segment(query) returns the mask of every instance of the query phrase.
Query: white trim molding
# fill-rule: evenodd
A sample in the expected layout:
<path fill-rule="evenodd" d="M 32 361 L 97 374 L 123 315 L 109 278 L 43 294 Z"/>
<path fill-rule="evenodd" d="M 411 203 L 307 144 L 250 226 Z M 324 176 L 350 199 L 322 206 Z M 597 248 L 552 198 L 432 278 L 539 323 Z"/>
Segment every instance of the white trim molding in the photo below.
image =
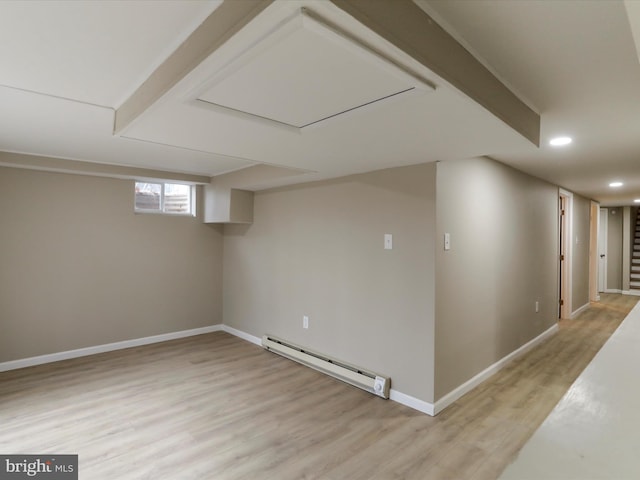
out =
<path fill-rule="evenodd" d="M 102 353 L 161 342 L 213 332 L 222 331 L 242 339 L 256 345 L 261 346 L 263 342 L 260 338 L 223 324 L 222 324 L 128 340 L 56 353 L 0 363 L 0 372 L 33 366 Z M 505 366 L 510 362 L 543 341 L 557 331 L 558 327 L 556 323 L 540 335 L 486 369 L 433 404 L 393 389 L 390 390 L 390 400 L 404 405 L 431 416 L 436 416 L 442 410 Z"/>
<path fill-rule="evenodd" d="M 608 207 L 599 207 L 598 223 L 598 240 L 597 245 L 599 257 L 598 268 L 598 293 L 606 293 L 608 280 L 607 270 L 608 240 Z"/>
<path fill-rule="evenodd" d="M 247 333 L 228 326 L 223 324 L 221 330 L 225 332 L 240 338 L 256 345 L 262 346 L 262 339 L 258 337 L 251 335 Z"/>
<path fill-rule="evenodd" d="M 609 288 L 605 289 L 605 293 L 612 293 L 617 294 L 621 294 L 624 292 L 620 289 L 607 289 Z"/>
<path fill-rule="evenodd" d="M 508 355 L 492 365 L 439 400 L 435 404 L 427 402 L 394 389 L 390 390 L 390 400 L 401 404 L 431 416 L 435 416 L 445 408 L 497 372 L 503 368 L 509 363 L 544 341 L 549 337 L 556 333 L 558 329 L 558 324 L 556 323 L 538 336 Z M 247 333 L 222 324 L 222 330 L 228 333 L 260 346 L 262 344 L 261 339 Z"/>
<path fill-rule="evenodd" d="M 512 361 L 519 357 L 547 339 L 558 331 L 558 323 L 555 324 L 533 339 L 512 352 L 453 390 L 435 402 L 434 415 L 436 415 L 451 404 L 509 364 Z"/>
<path fill-rule="evenodd" d="M 622 293 L 624 295 L 636 296 L 640 296 L 640 290 L 623 290 Z"/>
<path fill-rule="evenodd" d="M 429 415 L 434 416 L 434 404 L 422 400 L 393 389 L 391 389 L 390 392 L 389 399 L 393 401 L 409 407 Z M 243 339 L 251 343 L 261 346 L 262 344 L 262 339 L 249 334 L 226 325 L 222 325 L 222 331 Z"/>
<path fill-rule="evenodd" d="M 577 309 L 571 313 L 571 319 L 574 319 L 589 308 L 590 307 L 590 303 L 587 303 Z"/>
<path fill-rule="evenodd" d="M 435 416 L 435 408 L 434 404 L 419 399 L 403 393 L 393 389 L 390 389 L 390 400 L 391 400 L 414 409 L 431 416 Z"/>
<path fill-rule="evenodd" d="M 562 283 L 559 288 L 562 290 L 564 303 L 560 308 L 561 318 L 571 318 L 570 310 L 572 303 L 573 265 L 573 193 L 560 187 L 559 190 L 559 197 L 566 198 L 565 213 L 564 217 L 560 216 L 559 220 L 563 223 L 563 228 L 564 252 L 560 251 L 560 253 L 565 255 L 564 260 L 560 264 L 564 266 L 560 279 Z"/>
<path fill-rule="evenodd" d="M 192 336 L 214 332 L 223 330 L 223 326 L 219 324 L 210 326 L 140 338 L 83 348 L 32 357 L 0 363 L 0 372 L 12 370 L 70 359 L 134 347 L 167 341 Z"/>

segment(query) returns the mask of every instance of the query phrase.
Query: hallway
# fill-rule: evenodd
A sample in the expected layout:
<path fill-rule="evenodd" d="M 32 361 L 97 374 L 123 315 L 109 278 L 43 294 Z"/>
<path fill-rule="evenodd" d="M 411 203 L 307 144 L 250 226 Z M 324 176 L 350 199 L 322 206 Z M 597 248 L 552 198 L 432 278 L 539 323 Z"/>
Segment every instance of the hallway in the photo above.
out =
<path fill-rule="evenodd" d="M 640 335 L 640 304 L 637 304 L 580 375 L 543 423 L 518 454 L 517 459 L 502 473 L 501 480 L 555 479 L 562 480 L 636 480 L 640 466 L 637 453 L 640 446 L 637 431 L 640 421 L 637 405 L 640 401 L 640 390 L 637 383 L 637 366 L 640 361 L 638 342 Z"/>
<path fill-rule="evenodd" d="M 469 461 L 468 469 L 458 471 L 460 478 L 495 479 L 513 459 L 515 455 L 552 410 L 568 389 L 638 301 L 637 297 L 614 294 L 601 294 L 601 300 L 573 320 L 560 320 L 558 333 L 541 345 L 515 361 L 474 390 L 463 397 L 437 417 L 438 420 L 460 426 L 460 444 L 456 449 L 460 468 Z M 477 449 L 483 449 L 482 455 Z"/>

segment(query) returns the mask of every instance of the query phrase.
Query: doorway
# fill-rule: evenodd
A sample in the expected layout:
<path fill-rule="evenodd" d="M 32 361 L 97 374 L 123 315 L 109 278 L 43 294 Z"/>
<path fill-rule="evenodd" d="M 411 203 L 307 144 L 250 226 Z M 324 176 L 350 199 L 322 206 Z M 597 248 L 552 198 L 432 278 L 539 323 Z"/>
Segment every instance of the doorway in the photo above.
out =
<path fill-rule="evenodd" d="M 599 241 L 598 237 L 599 227 L 599 205 L 597 202 L 591 201 L 590 208 L 590 230 L 589 253 L 589 298 L 590 302 L 596 302 L 600 301 L 599 288 L 598 290 L 599 278 Z"/>
<path fill-rule="evenodd" d="M 571 241 L 572 237 L 572 212 L 573 194 L 560 188 L 559 195 L 559 213 L 558 217 L 559 227 L 559 252 L 558 285 L 559 290 L 558 299 L 558 318 L 563 319 L 571 318 L 571 265 L 572 245 Z"/>
<path fill-rule="evenodd" d="M 598 252 L 599 256 L 598 275 L 598 292 L 605 292 L 607 289 L 607 259 L 606 255 L 607 249 L 608 225 L 608 208 L 600 208 L 599 218 L 598 241 Z"/>

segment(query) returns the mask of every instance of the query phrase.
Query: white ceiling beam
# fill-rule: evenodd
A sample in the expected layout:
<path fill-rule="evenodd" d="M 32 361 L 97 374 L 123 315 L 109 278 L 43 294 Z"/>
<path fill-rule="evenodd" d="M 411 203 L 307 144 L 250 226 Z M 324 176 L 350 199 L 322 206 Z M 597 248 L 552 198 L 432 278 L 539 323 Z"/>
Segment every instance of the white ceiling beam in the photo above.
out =
<path fill-rule="evenodd" d="M 363 0 L 330 0 L 337 6 L 349 14 L 361 23 L 406 53 L 478 103 L 534 144 L 539 147 L 540 137 L 540 116 L 523 102 L 469 52 L 418 6 L 412 0 L 394 0 L 390 2 Z"/>
<path fill-rule="evenodd" d="M 166 61 L 155 70 L 152 74 L 116 111 L 114 129 L 114 134 L 120 134 L 134 121 L 190 72 L 275 0 L 226 0 L 194 31 Z"/>

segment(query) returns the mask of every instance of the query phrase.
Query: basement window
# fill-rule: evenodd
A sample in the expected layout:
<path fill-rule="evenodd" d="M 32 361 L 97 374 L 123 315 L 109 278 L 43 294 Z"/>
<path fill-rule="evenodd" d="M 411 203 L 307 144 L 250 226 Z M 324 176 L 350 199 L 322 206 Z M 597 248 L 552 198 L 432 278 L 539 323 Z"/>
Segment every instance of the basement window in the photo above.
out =
<path fill-rule="evenodd" d="M 135 212 L 142 213 L 157 213 L 175 215 L 195 215 L 194 196 L 194 186 L 182 184 L 162 183 L 135 182 Z"/>

